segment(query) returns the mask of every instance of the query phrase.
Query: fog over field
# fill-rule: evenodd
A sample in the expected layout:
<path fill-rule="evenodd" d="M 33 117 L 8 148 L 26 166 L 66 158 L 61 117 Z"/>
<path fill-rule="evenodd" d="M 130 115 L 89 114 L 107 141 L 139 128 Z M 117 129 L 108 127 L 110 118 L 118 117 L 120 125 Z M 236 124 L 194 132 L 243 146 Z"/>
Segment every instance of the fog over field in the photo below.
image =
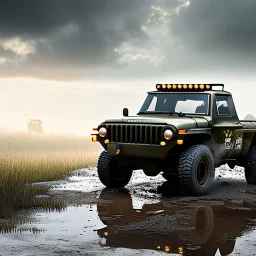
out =
<path fill-rule="evenodd" d="M 226 83 L 226 90 L 233 92 L 238 114 L 242 118 L 249 113 L 256 115 L 256 111 L 253 106 L 255 87 L 254 71 L 256 67 L 255 58 L 256 53 L 255 20 L 256 2 L 252 0 L 243 1 L 237 0 L 222 1 L 200 0 L 132 0 L 128 1 L 112 0 L 105 1 L 95 0 L 76 1 L 60 0 L 47 0 L 40 2 L 28 0 L 23 3 L 12 0 L 1 0 L 0 19 L 0 127 L 15 130 L 25 130 L 29 119 L 34 118 L 43 120 L 43 128 L 45 132 L 60 132 L 80 134 L 89 134 L 92 128 L 106 119 L 121 116 L 123 107 L 128 107 L 131 114 L 136 114 L 145 98 L 147 91 L 154 90 L 156 83 Z"/>

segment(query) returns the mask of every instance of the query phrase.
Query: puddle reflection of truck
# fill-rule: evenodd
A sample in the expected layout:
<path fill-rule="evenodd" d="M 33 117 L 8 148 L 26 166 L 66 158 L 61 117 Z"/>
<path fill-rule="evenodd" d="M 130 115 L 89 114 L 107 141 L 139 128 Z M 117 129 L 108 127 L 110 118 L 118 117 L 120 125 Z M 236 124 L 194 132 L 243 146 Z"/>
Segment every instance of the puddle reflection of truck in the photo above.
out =
<path fill-rule="evenodd" d="M 96 133 L 92 135 L 92 141 L 99 141 L 105 150 L 100 154 L 98 162 L 98 172 L 101 182 L 106 186 L 111 188 L 127 186 L 133 170 L 142 169 L 146 175 L 154 176 L 163 171 L 163 177 L 177 186 L 187 194 L 194 195 L 203 195 L 209 192 L 214 176 L 215 168 L 227 162 L 231 168 L 238 164 L 244 167 L 247 183 L 256 185 L 256 122 L 250 121 L 239 121 L 231 93 L 224 91 L 224 85 L 214 84 L 156 84 L 156 91 L 149 93 L 139 112 L 136 116 L 128 116 L 128 109 L 123 110 L 124 117 L 119 119 L 107 120 L 94 129 Z M 214 90 L 218 86 L 222 89 Z"/>
<path fill-rule="evenodd" d="M 97 231 L 98 235 L 105 240 L 106 246 L 115 247 L 121 247 L 135 249 L 144 249 L 157 250 L 184 255 L 205 255 L 214 256 L 218 250 L 222 256 L 228 255 L 234 251 L 236 238 L 242 236 L 246 231 L 250 231 L 255 224 L 256 213 L 255 210 L 248 211 L 244 205 L 229 208 L 223 205 L 219 206 L 212 206 L 206 203 L 200 202 L 196 202 L 185 205 L 179 204 L 158 203 L 149 205 L 144 204 L 141 210 L 133 209 L 131 196 L 128 191 L 117 192 L 119 191 L 111 192 L 107 190 L 103 191 L 100 196 L 101 200 L 97 207 L 100 219 L 106 227 Z"/>

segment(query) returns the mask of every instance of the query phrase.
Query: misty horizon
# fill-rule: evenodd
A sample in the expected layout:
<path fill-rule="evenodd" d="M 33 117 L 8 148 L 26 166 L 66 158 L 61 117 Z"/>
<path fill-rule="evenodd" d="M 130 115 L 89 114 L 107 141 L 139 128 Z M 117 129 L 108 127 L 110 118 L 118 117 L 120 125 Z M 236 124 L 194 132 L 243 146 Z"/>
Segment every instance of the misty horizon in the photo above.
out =
<path fill-rule="evenodd" d="M 107 119 L 121 117 L 123 107 L 128 107 L 132 116 L 139 111 L 148 91 L 155 90 L 156 83 L 225 83 L 225 89 L 233 94 L 238 114 L 241 120 L 248 114 L 256 115 L 256 111 L 251 107 L 254 100 L 255 84 L 254 71 L 256 67 L 255 56 L 256 37 L 254 32 L 256 27 L 255 16 L 256 2 L 249 0 L 245 3 L 238 0 L 221 1 L 199 0 L 157 0 L 125 1 L 115 0 L 101 1 L 97 0 L 91 1 L 46 0 L 40 3 L 30 0 L 24 2 L 3 0 L 1 5 L 0 14 L 0 83 L 0 127 L 12 130 L 25 130 L 30 119 L 42 119 L 44 132 L 59 132 L 79 134 L 90 134 L 92 128 Z"/>

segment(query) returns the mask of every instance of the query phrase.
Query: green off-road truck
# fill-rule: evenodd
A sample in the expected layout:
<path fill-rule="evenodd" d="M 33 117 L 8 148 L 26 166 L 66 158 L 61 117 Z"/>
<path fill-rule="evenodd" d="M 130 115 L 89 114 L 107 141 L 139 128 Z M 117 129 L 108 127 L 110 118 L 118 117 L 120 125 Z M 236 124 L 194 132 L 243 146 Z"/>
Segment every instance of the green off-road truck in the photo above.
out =
<path fill-rule="evenodd" d="M 136 116 L 128 116 L 128 109 L 123 109 L 123 118 L 107 120 L 94 129 L 96 134 L 92 134 L 92 141 L 98 141 L 105 149 L 98 158 L 98 177 L 105 186 L 113 188 L 126 186 L 130 180 L 133 170 L 142 169 L 147 176 L 155 176 L 163 171 L 163 177 L 169 181 L 171 186 L 176 186 L 187 194 L 196 196 L 205 194 L 209 191 L 214 178 L 215 168 L 227 162 L 232 169 L 236 165 L 244 166 L 246 180 L 248 184 L 256 185 L 256 121 L 239 121 L 231 93 L 224 91 L 224 84 L 156 84 L 156 91 L 149 92 L 140 110 Z"/>

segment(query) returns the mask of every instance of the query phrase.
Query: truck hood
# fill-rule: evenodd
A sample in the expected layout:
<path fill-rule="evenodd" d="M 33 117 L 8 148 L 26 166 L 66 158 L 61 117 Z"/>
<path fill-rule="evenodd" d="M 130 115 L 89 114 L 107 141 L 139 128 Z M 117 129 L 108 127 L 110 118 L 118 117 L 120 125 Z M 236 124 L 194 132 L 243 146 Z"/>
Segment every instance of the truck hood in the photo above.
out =
<path fill-rule="evenodd" d="M 170 125 L 174 126 L 178 129 L 184 129 L 201 128 L 205 128 L 209 127 L 209 121 L 211 121 L 206 118 L 208 117 L 189 116 L 181 117 L 177 116 L 163 115 L 155 115 L 151 114 L 150 116 L 148 115 L 131 116 L 118 119 L 110 119 L 105 121 L 104 123 L 119 123 L 140 124 L 151 124 L 166 125 Z"/>

